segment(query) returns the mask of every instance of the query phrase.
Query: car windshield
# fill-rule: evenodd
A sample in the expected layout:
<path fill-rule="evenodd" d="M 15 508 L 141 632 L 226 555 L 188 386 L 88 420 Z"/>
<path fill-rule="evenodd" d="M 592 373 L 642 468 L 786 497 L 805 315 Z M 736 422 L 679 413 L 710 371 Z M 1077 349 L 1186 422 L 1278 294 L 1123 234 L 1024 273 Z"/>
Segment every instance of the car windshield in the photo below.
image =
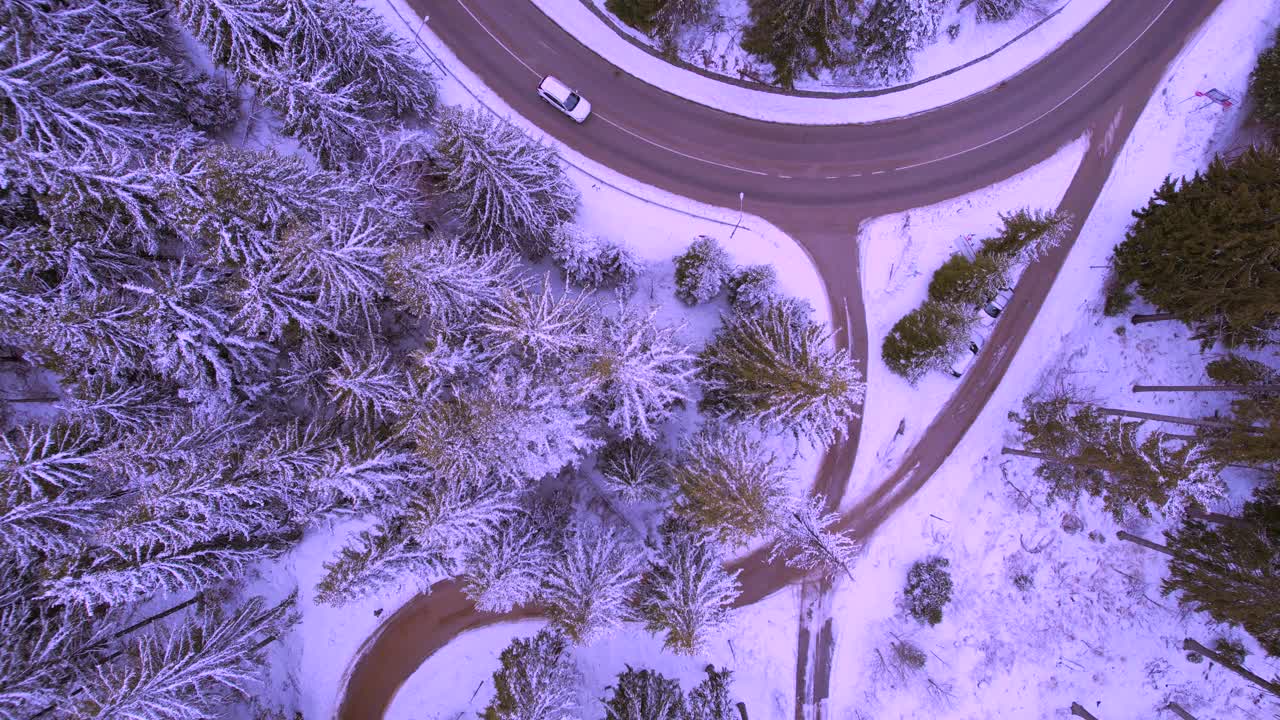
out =
<path fill-rule="evenodd" d="M 580 100 L 579 96 L 571 92 L 568 95 L 563 105 L 566 110 L 572 111 L 578 104 Z"/>

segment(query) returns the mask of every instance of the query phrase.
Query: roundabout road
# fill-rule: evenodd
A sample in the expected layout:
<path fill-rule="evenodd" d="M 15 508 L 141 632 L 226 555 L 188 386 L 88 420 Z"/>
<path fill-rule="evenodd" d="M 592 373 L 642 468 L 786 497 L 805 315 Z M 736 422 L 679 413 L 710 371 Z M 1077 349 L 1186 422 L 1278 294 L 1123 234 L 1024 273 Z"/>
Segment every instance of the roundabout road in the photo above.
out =
<path fill-rule="evenodd" d="M 1075 217 L 1075 233 L 1022 274 L 1014 297 L 980 359 L 899 467 L 842 517 L 842 526 L 864 539 L 920 488 L 954 449 L 1006 371 L 1103 186 L 1119 152 L 1167 66 L 1221 0 L 1114 0 L 1072 39 L 1034 65 L 988 91 L 925 113 L 877 123 L 830 126 L 783 125 L 744 118 L 683 100 L 629 76 L 561 30 L 528 0 L 407 0 L 459 59 L 518 113 L 575 151 L 634 179 L 710 204 L 736 209 L 739 191 L 747 194 L 746 210 L 773 222 L 804 247 L 822 276 L 840 342 L 866 367 L 867 336 L 859 276 L 857 230 L 862 219 L 932 203 L 984 187 L 1033 166 L 1087 131 L 1092 142 L 1059 208 Z M 399 686 L 434 652 L 465 630 L 537 615 L 533 608 L 502 615 L 477 612 L 455 582 L 445 580 L 397 611 L 366 641 L 349 672 L 338 715 L 341 720 L 381 719 Z M 802 578 L 757 554 L 734 563 L 744 587 L 738 605 L 750 604 Z M 580 127 L 548 106 L 533 91 L 543 74 L 555 74 L 592 101 L 596 114 Z M 852 424 L 848 440 L 830 448 L 813 487 L 838 505 L 852 469 L 861 423 Z"/>

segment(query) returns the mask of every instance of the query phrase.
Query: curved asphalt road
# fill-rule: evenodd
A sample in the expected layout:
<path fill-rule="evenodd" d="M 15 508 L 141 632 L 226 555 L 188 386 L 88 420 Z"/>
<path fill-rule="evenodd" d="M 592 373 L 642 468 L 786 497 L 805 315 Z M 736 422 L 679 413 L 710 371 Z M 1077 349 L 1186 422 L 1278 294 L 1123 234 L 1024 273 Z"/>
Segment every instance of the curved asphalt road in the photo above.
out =
<path fill-rule="evenodd" d="M 788 232 L 811 256 L 823 277 L 835 327 L 844 329 L 841 340 L 865 366 L 867 341 L 855 234 L 861 219 L 932 203 L 978 189 L 1028 168 L 1088 130 L 1092 144 L 1060 207 L 1084 224 L 1122 146 L 1167 65 L 1221 0 L 1115 0 L 1076 36 L 1035 65 L 989 91 L 922 114 L 878 123 L 834 126 L 788 125 L 751 120 L 694 104 L 632 78 L 567 35 L 527 0 L 408 0 L 464 63 L 519 114 L 580 153 L 634 179 L 714 205 L 736 208 L 739 192 L 746 192 L 746 208 Z M 1012 302 L 979 360 L 898 469 L 844 516 L 842 526 L 865 538 L 923 485 L 956 446 L 1004 374 L 1075 239 L 1075 234 L 1023 273 Z M 465 630 L 538 614 L 533 608 L 502 615 L 477 612 L 454 582 L 446 580 L 400 609 L 366 642 L 349 674 L 339 713 L 340 720 L 371 720 L 381 717 L 399 687 L 428 656 Z M 750 604 L 801 578 L 757 554 L 736 563 L 744 591 L 737 604 Z M 543 74 L 556 74 L 591 100 L 596 112 L 579 127 L 539 99 L 533 89 Z M 860 426 L 853 425 L 848 442 L 840 443 L 825 456 L 814 488 L 838 504 L 851 471 Z"/>

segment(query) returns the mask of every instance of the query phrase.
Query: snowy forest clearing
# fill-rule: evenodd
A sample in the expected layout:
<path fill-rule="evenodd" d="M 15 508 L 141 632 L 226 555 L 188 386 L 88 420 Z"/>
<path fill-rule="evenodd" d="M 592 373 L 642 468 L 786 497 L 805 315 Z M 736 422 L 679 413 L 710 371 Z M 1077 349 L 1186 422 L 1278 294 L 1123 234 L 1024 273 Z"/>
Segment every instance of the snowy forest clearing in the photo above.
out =
<path fill-rule="evenodd" d="M 922 434 L 960 381 L 943 372 L 930 372 L 914 386 L 888 369 L 881 358 L 882 340 L 896 321 L 925 298 L 932 272 L 959 249 L 963 237 L 983 238 L 1001 226 L 1000 216 L 1022 208 L 1051 210 L 1059 204 L 1090 141 L 1084 137 L 1058 150 L 1052 157 L 1016 176 L 979 191 L 927 207 L 867 220 L 858 234 L 866 302 L 869 342 L 869 387 L 866 415 L 879 421 L 864 423 L 859 450 L 844 503 L 852 507 L 867 488 L 891 471 Z M 903 423 L 903 434 L 898 434 L 899 422 Z"/>
<path fill-rule="evenodd" d="M 800 97 L 754 90 L 713 79 L 673 65 L 622 38 L 579 0 L 533 0 L 545 13 L 581 42 L 631 75 L 686 99 L 731 113 L 768 121 L 807 124 L 832 124 L 872 122 L 915 114 L 979 93 L 1020 72 L 1057 48 L 1084 26 L 1105 6 L 1108 0 L 1070 0 L 1056 16 L 994 56 L 939 79 L 911 89 L 869 97 L 839 99 Z M 1015 20 L 1008 25 L 969 25 L 953 44 L 942 33 L 936 43 L 921 53 L 913 80 L 924 78 L 989 52 L 990 47 L 1017 34 L 1009 31 L 1022 20 Z M 830 77 L 811 80 L 806 76 L 797 86 L 839 93 L 850 89 L 823 87 Z M 741 53 L 729 29 L 707 42 Z M 739 0 L 733 0 L 732 6 L 746 5 Z"/>

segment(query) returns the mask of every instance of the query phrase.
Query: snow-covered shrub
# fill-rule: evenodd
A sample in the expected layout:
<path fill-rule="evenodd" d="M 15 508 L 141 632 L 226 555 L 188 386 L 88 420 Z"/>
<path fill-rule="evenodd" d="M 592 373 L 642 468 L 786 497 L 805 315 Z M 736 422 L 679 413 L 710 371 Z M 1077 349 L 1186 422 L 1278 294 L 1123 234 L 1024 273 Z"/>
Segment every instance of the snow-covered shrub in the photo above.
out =
<path fill-rule="evenodd" d="M 773 265 L 752 265 L 737 269 L 727 280 L 729 304 L 738 312 L 755 312 L 763 309 L 777 298 L 777 275 Z"/>
<path fill-rule="evenodd" d="M 578 719 L 577 685 L 579 678 L 567 640 L 558 632 L 544 629 L 533 637 L 514 640 L 500 655 L 501 666 L 493 675 L 494 697 L 481 716 L 485 720 L 574 720 Z"/>
<path fill-rule="evenodd" d="M 675 273 L 676 295 L 687 304 L 694 305 L 709 301 L 719 294 L 731 271 L 731 262 L 728 254 L 716 239 L 706 235 L 697 237 L 686 251 L 675 259 Z"/>
<path fill-rule="evenodd" d="M 560 268 L 565 279 L 570 284 L 591 290 L 610 287 L 629 287 L 641 272 L 641 264 L 629 248 L 613 241 L 603 239 L 586 231 L 580 226 L 570 222 L 556 226 L 551 238 L 549 248 L 551 257 Z"/>
<path fill-rule="evenodd" d="M 660 448 L 640 438 L 611 442 L 601 452 L 596 466 L 606 487 L 625 502 L 633 502 L 658 499 L 672 486 L 672 480 L 666 458 Z"/>
<path fill-rule="evenodd" d="M 240 118 L 240 90 L 225 77 L 213 77 L 203 73 L 191 87 L 183 99 L 183 114 L 196 128 L 209 133 L 218 133 L 233 127 Z"/>
<path fill-rule="evenodd" d="M 1025 12 L 1042 12 L 1044 3 L 1040 0 L 976 0 L 977 12 L 977 17 L 980 22 L 1002 22 L 1007 21 L 1019 14 Z"/>
<path fill-rule="evenodd" d="M 904 591 L 904 597 L 908 613 L 919 622 L 935 626 L 942 621 L 943 608 L 951 599 L 953 585 L 949 570 L 949 560 L 936 556 L 914 563 L 910 569 Z"/>
<path fill-rule="evenodd" d="M 628 665 L 609 688 L 611 692 L 609 697 L 602 699 L 605 707 L 605 720 L 688 720 L 684 703 L 684 697 L 677 680 L 667 678 L 655 671 L 646 669 L 634 670 Z"/>

